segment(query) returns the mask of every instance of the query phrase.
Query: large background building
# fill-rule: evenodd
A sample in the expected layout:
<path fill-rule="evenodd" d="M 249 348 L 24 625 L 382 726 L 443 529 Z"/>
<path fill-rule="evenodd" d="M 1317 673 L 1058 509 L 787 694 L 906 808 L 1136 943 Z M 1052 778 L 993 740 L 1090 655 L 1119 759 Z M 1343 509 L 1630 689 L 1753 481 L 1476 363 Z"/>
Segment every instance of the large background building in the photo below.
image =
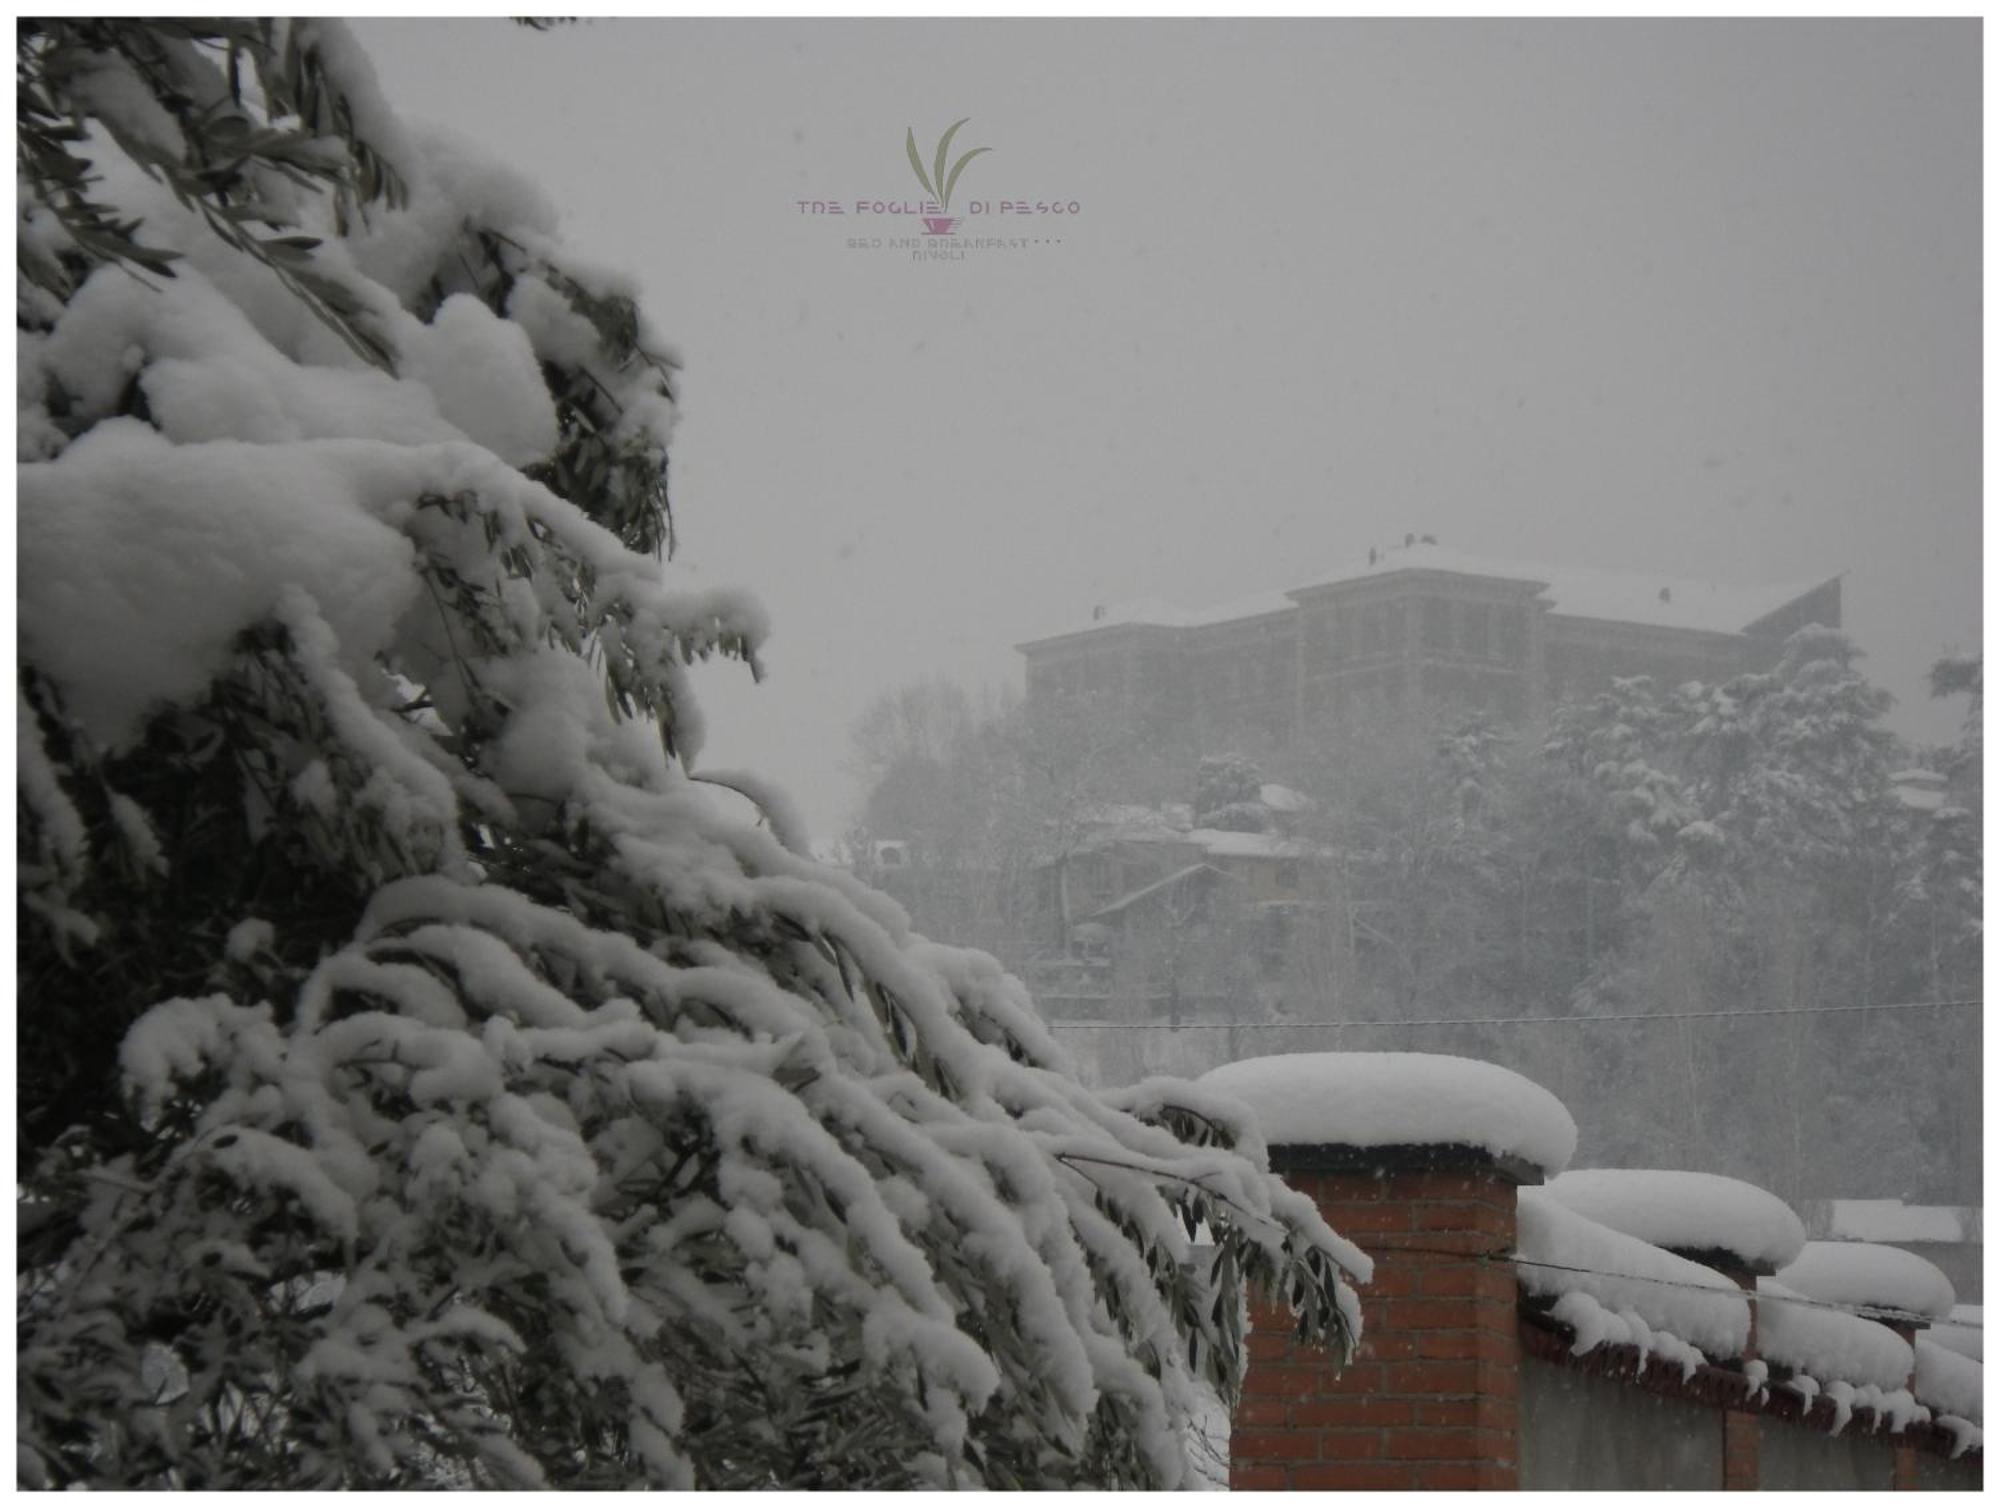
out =
<path fill-rule="evenodd" d="M 1392 715 L 1483 710 L 1514 722 L 1569 694 L 1598 688 L 1617 676 L 1650 675 L 1662 685 L 1721 679 L 1773 663 L 1786 636 L 1804 624 L 1840 625 L 1840 578 L 1758 587 L 1723 586 L 1637 574 L 1538 565 L 1468 555 L 1443 548 L 1416 537 L 1305 587 L 1194 613 L 1150 602 L 1098 610 L 1088 625 L 1016 646 L 1025 658 L 1029 710 L 1075 708 L 1154 747 L 1234 748 L 1269 756 L 1291 748 L 1297 739 Z"/>

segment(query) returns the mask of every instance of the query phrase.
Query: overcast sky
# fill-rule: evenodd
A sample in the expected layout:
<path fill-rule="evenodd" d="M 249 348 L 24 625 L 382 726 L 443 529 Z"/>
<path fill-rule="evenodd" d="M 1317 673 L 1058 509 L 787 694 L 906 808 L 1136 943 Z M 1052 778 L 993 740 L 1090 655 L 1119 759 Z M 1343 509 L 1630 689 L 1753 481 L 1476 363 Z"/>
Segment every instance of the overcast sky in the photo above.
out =
<path fill-rule="evenodd" d="M 1847 626 L 1898 703 L 1898 731 L 1945 739 L 1957 714 L 1924 705 L 1929 660 L 1980 638 L 1980 35 L 1978 22 L 597 22 L 536 34 L 496 20 L 356 23 L 399 107 L 479 135 L 552 193 L 576 248 L 637 276 L 652 318 L 686 360 L 672 480 L 685 560 L 707 579 L 752 585 L 774 617 L 767 681 L 704 673 L 710 764 L 759 768 L 789 786 L 819 837 L 839 830 L 856 794 L 845 767 L 853 718 L 873 695 L 925 674 L 1019 684 L 1017 642 L 1088 618 L 1092 605 L 1150 596 L 1195 607 L 1286 587 L 1417 529 L 1465 551 L 1736 582 L 1787 581 L 1844 572 Z M 903 144 L 913 126 L 927 159 L 944 127 L 968 115 L 951 155 L 981 145 L 952 198 L 966 233 L 1030 241 L 922 263 L 885 242 L 922 231 L 906 217 L 854 215 L 855 201 L 922 199 Z M 1077 205 L 1074 215 L 1002 213 L 1002 203 Z M 839 200 L 844 217 L 801 213 L 799 200 Z"/>

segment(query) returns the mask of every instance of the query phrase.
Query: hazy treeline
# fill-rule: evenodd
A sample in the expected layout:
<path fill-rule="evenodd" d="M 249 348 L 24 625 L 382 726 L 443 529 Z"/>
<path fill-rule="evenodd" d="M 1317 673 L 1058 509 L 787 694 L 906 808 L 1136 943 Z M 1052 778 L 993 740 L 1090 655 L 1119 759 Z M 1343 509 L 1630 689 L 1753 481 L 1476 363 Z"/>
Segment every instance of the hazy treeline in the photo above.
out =
<path fill-rule="evenodd" d="M 1225 885 L 1131 928 L 1117 957 L 1172 980 L 1175 1001 L 1222 1000 L 1241 1032 L 1169 1031 L 1153 995 L 1072 1036 L 1107 1079 L 1205 1067 L 1225 1054 L 1336 1046 L 1457 1052 L 1510 1063 L 1558 1090 L 1578 1116 L 1591 1162 L 1699 1166 L 1754 1178 L 1792 1197 L 1852 1195 L 1976 1203 L 1979 1197 L 1979 1008 L 1883 1009 L 1913 1002 L 1977 1000 L 1981 986 L 1980 661 L 1955 657 L 1935 667 L 1933 693 L 1966 702 L 1961 736 L 1946 748 L 1907 747 L 1882 726 L 1891 699 L 1860 672 L 1858 652 L 1839 631 L 1811 627 L 1793 638 L 1775 669 L 1713 685 L 1657 686 L 1640 677 L 1556 706 L 1528 727 L 1450 714 L 1321 731 L 1263 764 L 1136 746 L 1086 709 L 1030 708 L 933 681 L 878 701 L 856 734 L 869 789 L 851 851 L 869 869 L 879 839 L 899 841 L 900 874 L 874 873 L 905 900 L 921 930 L 991 949 L 1039 985 L 1046 1011 L 1062 1018 L 1063 874 L 1117 825 L 1114 808 L 1180 802 L 1206 826 L 1259 826 L 1252 801 L 1230 803 L 1201 782 L 1279 780 L 1311 803 L 1264 819 L 1299 845 L 1301 902 L 1274 908 Z M 1465 1028 L 1408 1025 L 1439 1019 L 1494 1022 Z M 1918 767 L 1939 781 L 1891 778 Z M 1216 1024 L 1197 1010 L 1176 1025 Z"/>

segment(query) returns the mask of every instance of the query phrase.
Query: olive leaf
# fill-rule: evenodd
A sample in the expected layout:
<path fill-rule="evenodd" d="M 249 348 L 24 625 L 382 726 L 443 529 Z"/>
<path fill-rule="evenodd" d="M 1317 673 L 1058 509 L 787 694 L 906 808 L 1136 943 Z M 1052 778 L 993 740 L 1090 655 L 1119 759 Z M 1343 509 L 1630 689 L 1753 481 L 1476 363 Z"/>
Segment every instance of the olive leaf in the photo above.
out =
<path fill-rule="evenodd" d="M 986 147 L 974 148 L 961 155 L 947 173 L 946 168 L 951 144 L 957 131 L 971 119 L 967 117 L 954 122 L 939 139 L 931 167 L 927 170 L 917 149 L 913 128 L 906 128 L 906 150 L 909 161 L 920 183 L 941 210 L 947 209 L 959 177 L 972 159 L 993 149 Z"/>

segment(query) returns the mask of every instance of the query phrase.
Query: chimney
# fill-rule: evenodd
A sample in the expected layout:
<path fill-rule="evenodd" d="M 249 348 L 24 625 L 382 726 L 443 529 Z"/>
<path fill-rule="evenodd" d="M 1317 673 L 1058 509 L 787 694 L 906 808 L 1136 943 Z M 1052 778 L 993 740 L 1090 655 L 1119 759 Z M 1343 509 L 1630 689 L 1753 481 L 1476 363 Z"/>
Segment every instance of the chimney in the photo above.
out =
<path fill-rule="evenodd" d="M 1575 1147 L 1575 1123 L 1552 1094 L 1509 1070 L 1465 1059 L 1409 1053 L 1300 1053 L 1227 1064 L 1203 1076 L 1202 1085 L 1249 1105 L 1267 1142 L 1271 1170 L 1313 1201 L 1330 1227 L 1361 1248 L 1374 1263 L 1371 1279 L 1355 1285 L 1363 1316 L 1362 1341 L 1345 1369 L 1324 1349 L 1294 1344 L 1286 1304 L 1253 1301 L 1244 1390 L 1231 1426 L 1231 1487 L 1235 1490 L 1517 1489 L 1519 1479 L 1518 1402 L 1522 1356 L 1516 1273 L 1517 1189 L 1565 1163 Z M 1375 1145 L 1371 1129 L 1393 1125 L 1396 1141 Z"/>
<path fill-rule="evenodd" d="M 1515 1247 L 1517 1186 L 1541 1181 L 1541 1170 L 1467 1146 L 1398 1147 L 1274 1146 L 1270 1165 L 1289 1185 L 1312 1198 L 1329 1225 L 1361 1246 L 1375 1262 L 1373 1281 L 1360 1287 L 1365 1334 L 1353 1362 L 1341 1371 L 1324 1352 L 1293 1345 L 1285 1306 L 1253 1303 L 1249 1367 L 1231 1436 L 1233 1490 L 1516 1489 L 1518 1481 L 1518 1393 L 1521 1359 L 1515 1274 L 1506 1259 Z"/>

